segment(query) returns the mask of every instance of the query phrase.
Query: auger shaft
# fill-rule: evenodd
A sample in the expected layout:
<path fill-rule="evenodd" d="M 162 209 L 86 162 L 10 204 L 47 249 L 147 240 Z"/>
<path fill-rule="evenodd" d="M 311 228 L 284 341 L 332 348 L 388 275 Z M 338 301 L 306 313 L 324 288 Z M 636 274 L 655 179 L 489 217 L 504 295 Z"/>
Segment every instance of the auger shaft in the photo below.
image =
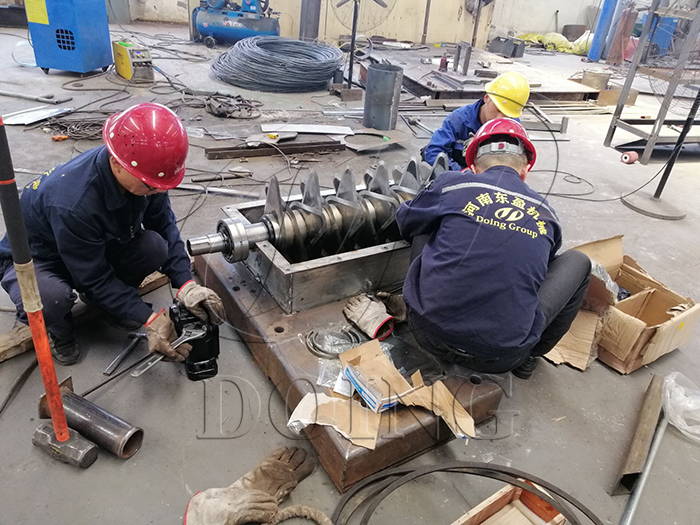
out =
<path fill-rule="evenodd" d="M 309 252 L 320 252 L 322 247 L 330 247 L 334 250 L 351 249 L 356 245 L 367 246 L 385 242 L 398 234 L 395 222 L 395 213 L 401 203 L 412 199 L 421 188 L 440 173 L 447 170 L 447 158 L 441 155 L 433 166 L 411 160 L 404 170 L 395 169 L 393 178 L 399 182 L 391 184 L 388 170 L 382 161 L 374 174 L 367 173 L 365 177 L 366 189 L 357 193 L 353 173 L 348 168 L 340 178 L 335 180 L 336 194 L 325 199 L 321 197 L 317 173 L 312 173 L 302 185 L 302 200 L 285 205 L 281 197 L 277 179 L 273 177 L 268 184 L 264 214 L 260 221 L 252 224 L 226 219 L 219 221 L 216 233 L 187 240 L 187 249 L 192 256 L 221 252 L 230 263 L 244 260 L 248 257 L 251 247 L 260 241 L 269 241 L 280 250 L 293 250 L 300 258 L 307 258 Z"/>

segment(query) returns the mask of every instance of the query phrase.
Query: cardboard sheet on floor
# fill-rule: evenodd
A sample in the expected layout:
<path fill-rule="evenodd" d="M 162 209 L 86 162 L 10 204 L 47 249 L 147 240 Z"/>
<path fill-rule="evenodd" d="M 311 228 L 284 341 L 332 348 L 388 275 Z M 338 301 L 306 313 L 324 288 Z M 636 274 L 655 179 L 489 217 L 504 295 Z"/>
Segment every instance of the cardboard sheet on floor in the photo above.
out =
<path fill-rule="evenodd" d="M 303 428 L 313 424 L 331 426 L 346 438 L 356 445 L 375 450 L 379 429 L 381 415 L 365 408 L 359 403 L 351 399 L 338 397 L 330 397 L 322 393 L 307 393 L 293 412 L 287 426 L 296 433 L 300 433 Z"/>
<path fill-rule="evenodd" d="M 546 359 L 557 365 L 566 363 L 580 370 L 586 370 L 597 357 L 597 350 L 602 334 L 604 319 L 596 312 L 581 310 L 577 315 L 569 330 L 551 352 L 545 355 Z"/>

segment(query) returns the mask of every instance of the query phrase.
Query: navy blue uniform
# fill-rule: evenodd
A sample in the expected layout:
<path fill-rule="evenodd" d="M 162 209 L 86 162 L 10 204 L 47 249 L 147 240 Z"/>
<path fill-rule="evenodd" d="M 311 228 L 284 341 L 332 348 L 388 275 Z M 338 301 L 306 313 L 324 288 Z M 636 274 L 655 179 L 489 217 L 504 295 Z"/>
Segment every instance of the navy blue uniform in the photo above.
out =
<path fill-rule="evenodd" d="M 116 317 L 145 323 L 153 311 L 140 298 L 136 288 L 146 274 L 159 269 L 171 279 L 173 286 L 179 287 L 192 278 L 189 259 L 179 233 L 167 193 L 145 196 L 137 196 L 124 192 L 111 171 L 108 150 L 103 146 L 86 152 L 66 163 L 51 170 L 26 186 L 21 195 L 21 204 L 32 253 L 39 273 L 46 274 L 54 279 L 40 277 L 40 289 L 45 310 L 52 308 L 52 301 L 48 301 L 44 294 L 54 296 L 53 284 L 60 281 L 62 291 L 74 288 L 108 313 Z M 3 286 L 17 303 L 18 293 L 8 240 L 6 236 L 0 243 L 0 271 L 4 269 Z M 50 329 L 50 311 L 46 322 Z"/>
<path fill-rule="evenodd" d="M 464 157 L 462 143 L 469 138 L 471 134 L 475 134 L 482 125 L 479 119 L 479 112 L 484 102 L 483 99 L 472 104 L 459 108 L 446 117 L 441 128 L 434 133 L 430 142 L 423 152 L 423 160 L 432 165 L 439 154 L 443 152 L 447 154 L 451 170 L 459 171 L 464 167 L 453 159 L 458 156 Z"/>
<path fill-rule="evenodd" d="M 562 237 L 559 220 L 547 201 L 524 183 L 514 169 L 497 165 L 478 175 L 469 171 L 444 173 L 410 202 L 402 204 L 398 211 L 397 220 L 402 236 L 408 240 L 427 234 L 429 239 L 420 256 L 411 264 L 404 286 L 404 298 L 410 312 L 413 327 L 451 345 L 477 355 L 513 354 L 532 347 L 540 338 L 548 322 L 540 306 L 538 292 L 547 275 L 549 265 L 561 245 Z"/>

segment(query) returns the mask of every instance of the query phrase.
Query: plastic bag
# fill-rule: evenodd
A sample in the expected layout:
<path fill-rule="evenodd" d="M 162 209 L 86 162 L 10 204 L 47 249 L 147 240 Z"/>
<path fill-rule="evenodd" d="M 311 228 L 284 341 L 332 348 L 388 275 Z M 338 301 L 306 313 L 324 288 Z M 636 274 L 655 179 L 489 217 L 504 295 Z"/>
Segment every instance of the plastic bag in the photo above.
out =
<path fill-rule="evenodd" d="M 591 274 L 594 276 L 599 278 L 604 284 L 607 289 L 612 293 L 614 297 L 618 297 L 620 293 L 620 289 L 619 285 L 615 282 L 606 270 L 602 265 L 592 260 L 592 265 Z"/>
<path fill-rule="evenodd" d="M 521 35 L 516 38 L 523 41 L 524 41 L 529 44 L 538 44 L 542 41 L 543 35 L 535 33 L 527 33 Z"/>
<path fill-rule="evenodd" d="M 342 372 L 342 366 L 340 360 L 336 359 L 330 359 L 318 358 L 318 364 L 319 368 L 317 380 L 317 385 L 326 387 L 333 389 L 336 383 L 338 377 Z"/>
<path fill-rule="evenodd" d="M 559 52 L 572 53 L 572 43 L 565 37 L 561 34 L 552 32 L 553 33 L 548 33 L 542 36 L 541 44 L 542 43 L 546 50 L 555 50 Z"/>
<path fill-rule="evenodd" d="M 589 30 L 588 30 L 572 44 L 572 53 L 579 55 L 587 55 L 590 50 L 594 36 Z"/>
<path fill-rule="evenodd" d="M 700 390 L 695 384 L 682 374 L 674 371 L 665 378 L 663 388 L 663 400 L 665 417 L 686 436 L 696 442 L 700 444 Z"/>

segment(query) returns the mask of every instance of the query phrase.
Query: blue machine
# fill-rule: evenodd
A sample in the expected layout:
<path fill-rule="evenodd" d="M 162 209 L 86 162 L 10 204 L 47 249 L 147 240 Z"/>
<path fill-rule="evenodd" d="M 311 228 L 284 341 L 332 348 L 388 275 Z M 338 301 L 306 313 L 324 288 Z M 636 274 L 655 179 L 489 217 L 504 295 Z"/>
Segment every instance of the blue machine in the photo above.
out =
<path fill-rule="evenodd" d="M 192 12 L 192 32 L 195 41 L 203 41 L 207 47 L 212 47 L 218 43 L 234 43 L 245 38 L 256 36 L 279 36 L 280 32 L 279 18 L 269 10 L 269 0 L 242 0 L 242 5 L 228 0 L 201 0 L 200 6 Z"/>
<path fill-rule="evenodd" d="M 652 56 L 663 57 L 670 51 L 673 41 L 673 39 L 679 20 L 678 18 L 666 17 L 658 17 L 652 24 L 650 40 L 652 44 L 650 48 L 650 52 Z M 640 20 L 642 24 L 646 23 L 647 14 L 645 13 Z"/>
<path fill-rule="evenodd" d="M 51 69 L 56 69 L 80 73 L 85 73 L 98 69 L 105 70 L 113 63 L 106 5 L 105 0 L 26 0 L 27 16 L 37 65 L 46 73 Z"/>

